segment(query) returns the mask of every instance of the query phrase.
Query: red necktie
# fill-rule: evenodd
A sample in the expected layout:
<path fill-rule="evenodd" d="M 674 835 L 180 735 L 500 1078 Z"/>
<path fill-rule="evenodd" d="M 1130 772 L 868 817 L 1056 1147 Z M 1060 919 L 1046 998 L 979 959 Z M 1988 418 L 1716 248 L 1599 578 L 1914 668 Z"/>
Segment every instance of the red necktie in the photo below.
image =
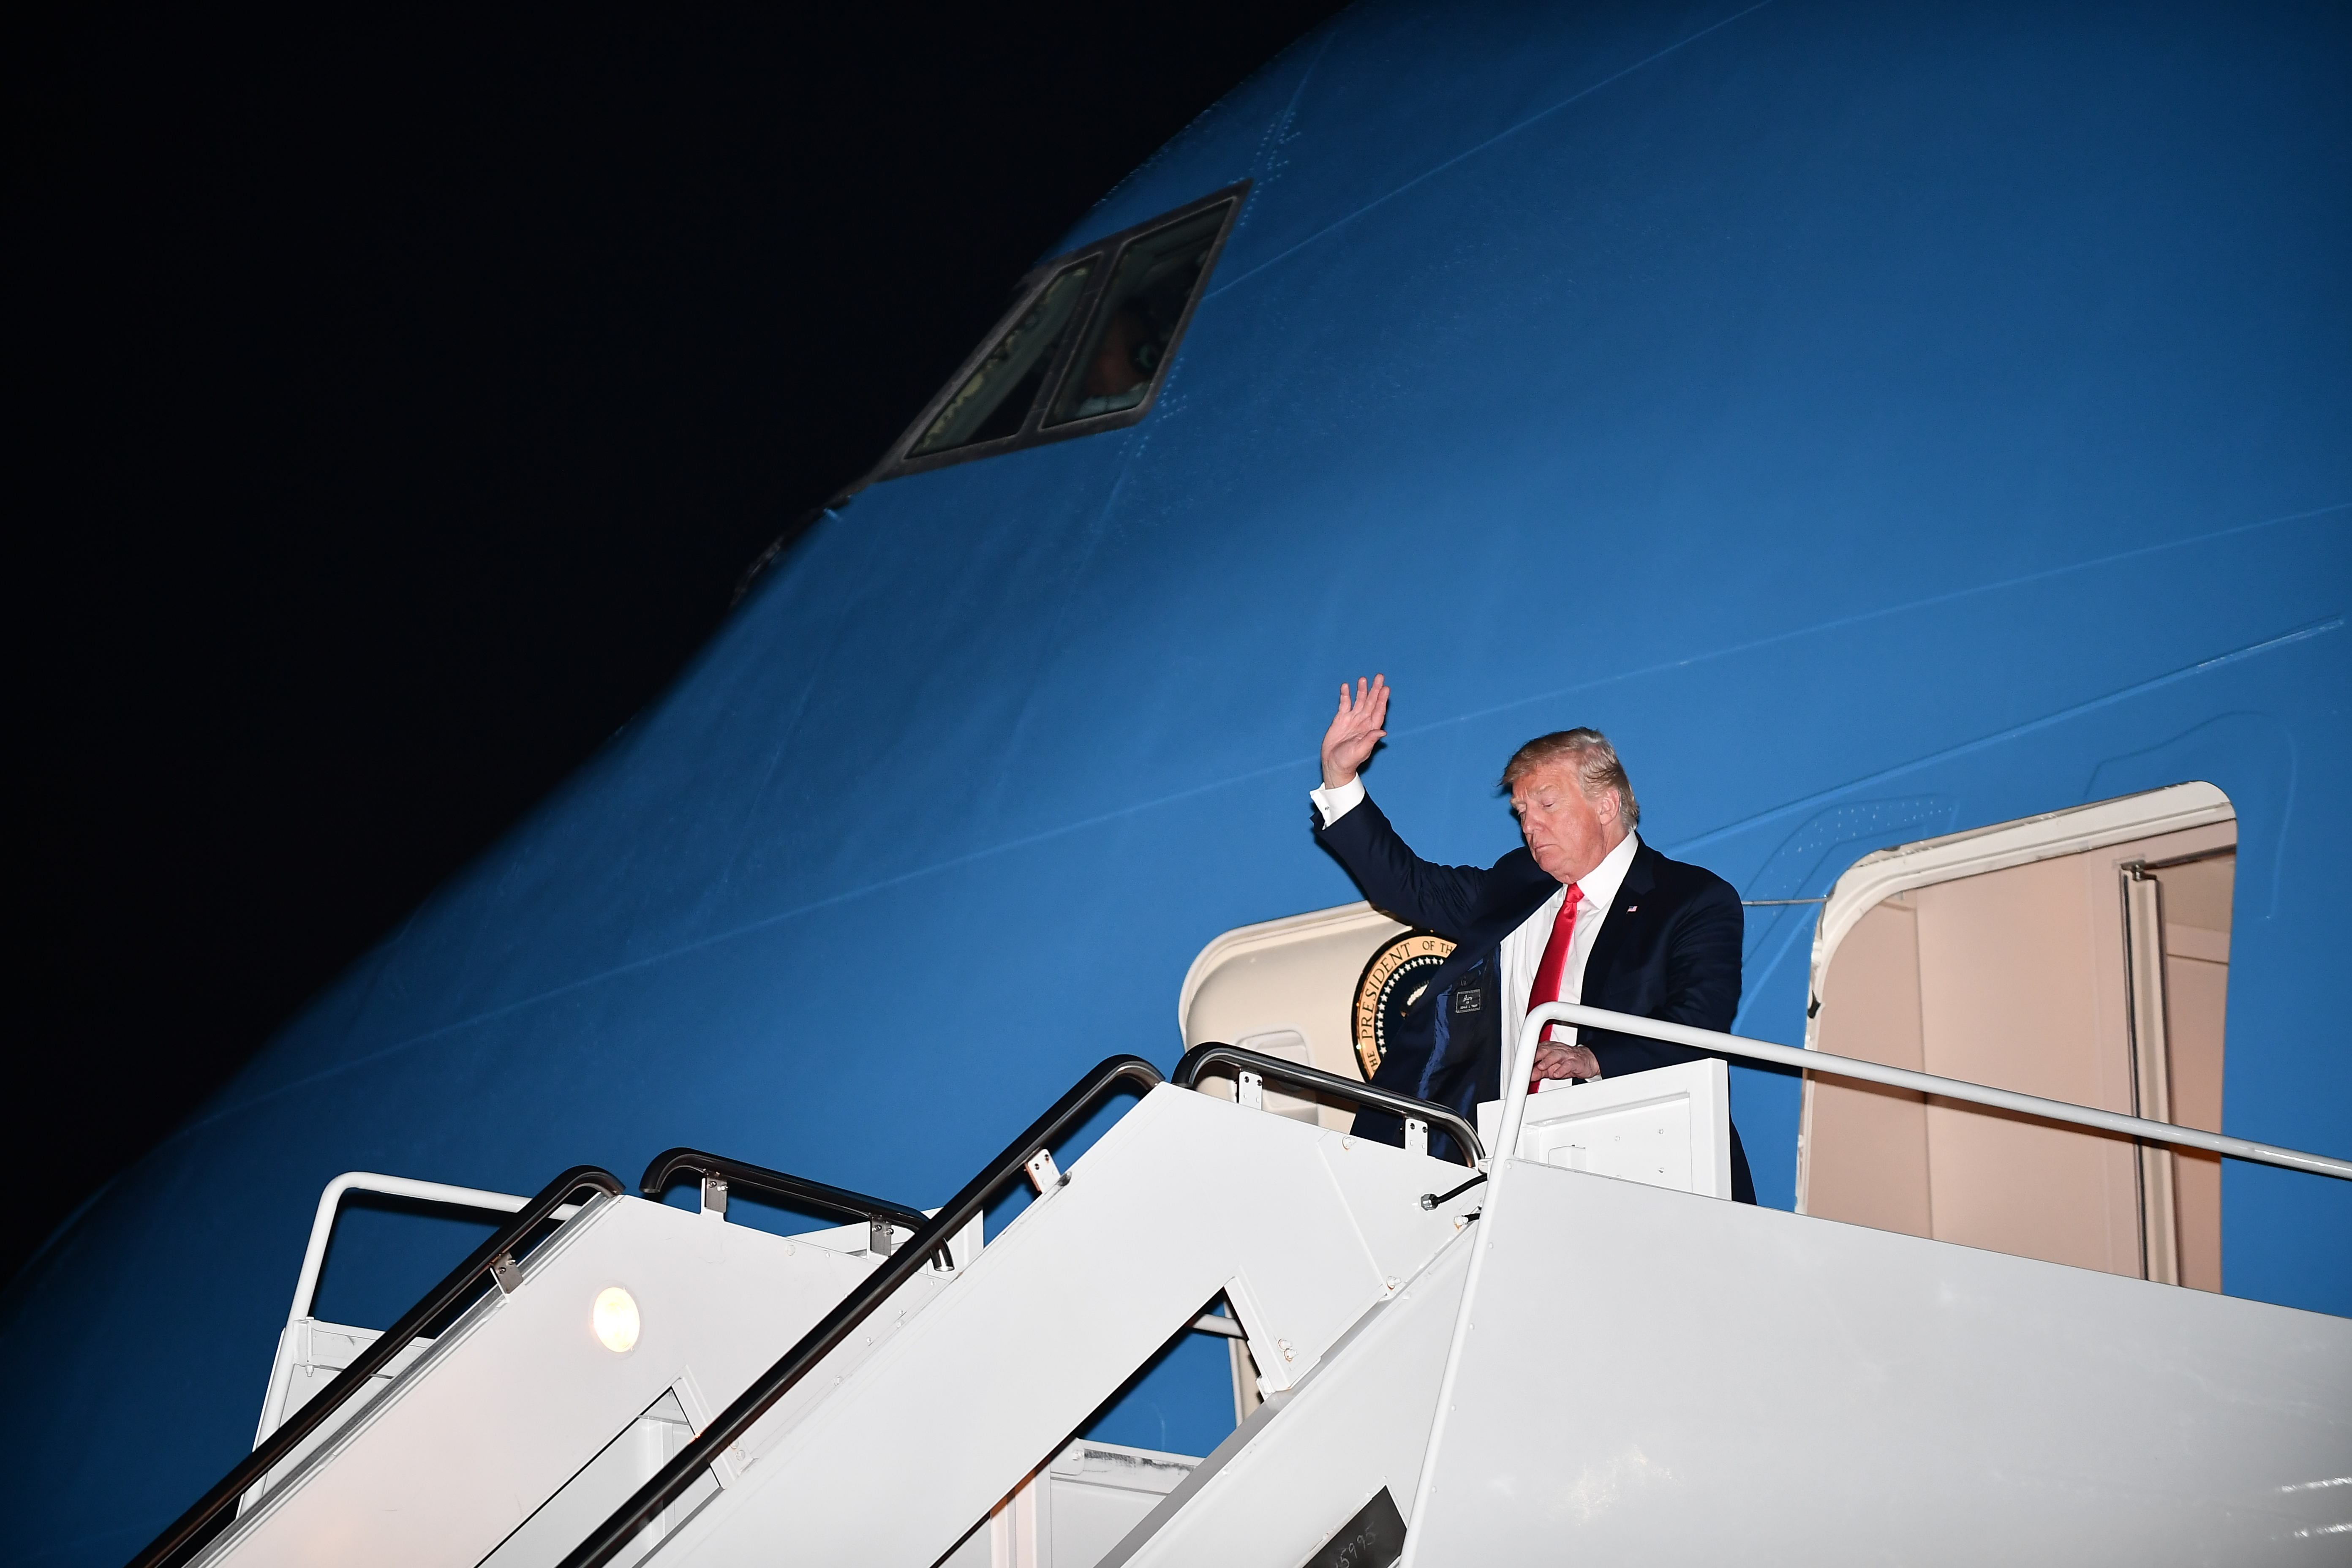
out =
<path fill-rule="evenodd" d="M 1571 948 L 1577 911 L 1582 897 L 1580 886 L 1571 883 L 1568 888 L 1538 968 L 1528 1005 L 1530 1010 L 1541 1005 L 1560 1000 L 1567 962 Z M 1530 1078 L 1529 1093 L 1538 1092 L 1538 1079 Z"/>

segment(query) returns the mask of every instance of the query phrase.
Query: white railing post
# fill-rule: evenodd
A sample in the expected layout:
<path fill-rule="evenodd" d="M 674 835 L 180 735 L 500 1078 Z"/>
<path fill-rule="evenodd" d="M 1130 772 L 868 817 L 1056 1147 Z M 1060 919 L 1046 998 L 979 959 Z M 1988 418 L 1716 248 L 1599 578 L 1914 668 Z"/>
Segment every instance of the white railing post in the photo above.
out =
<path fill-rule="evenodd" d="M 507 1194 L 363 1172 L 351 1172 L 332 1179 L 321 1192 L 268 1387 L 255 1440 L 257 1448 L 279 1424 L 294 1363 L 289 1342 L 298 1324 L 311 1315 L 323 1261 L 337 1220 L 341 1201 L 347 1193 L 359 1191 L 496 1213 L 516 1214 L 530 1200 Z M 577 1212 L 579 1205 L 565 1205 L 551 1216 L 561 1221 Z"/>
<path fill-rule="evenodd" d="M 1547 1026 L 1561 1017 L 1560 1004 L 1550 1004 L 1531 1011 L 1521 1031 L 1508 1079 L 1504 1086 L 1504 1100 L 1496 1148 L 1490 1151 L 1486 1168 L 1491 1172 L 1497 1168 L 1496 1163 L 1506 1157 L 1515 1157 L 1518 1136 L 1522 1129 L 1532 1073 L 1542 1034 Z"/>

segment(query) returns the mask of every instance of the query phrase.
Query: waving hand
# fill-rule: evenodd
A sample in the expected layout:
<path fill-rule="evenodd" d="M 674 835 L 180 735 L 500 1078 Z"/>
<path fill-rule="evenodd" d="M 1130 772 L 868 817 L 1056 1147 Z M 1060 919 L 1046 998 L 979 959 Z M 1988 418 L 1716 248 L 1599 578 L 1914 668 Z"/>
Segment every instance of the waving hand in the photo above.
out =
<path fill-rule="evenodd" d="M 1321 744 L 1322 783 L 1327 790 L 1341 787 L 1352 780 L 1385 734 L 1384 726 L 1391 694 L 1383 677 L 1376 674 L 1368 684 L 1360 678 L 1353 690 L 1342 682 L 1337 711 Z"/>

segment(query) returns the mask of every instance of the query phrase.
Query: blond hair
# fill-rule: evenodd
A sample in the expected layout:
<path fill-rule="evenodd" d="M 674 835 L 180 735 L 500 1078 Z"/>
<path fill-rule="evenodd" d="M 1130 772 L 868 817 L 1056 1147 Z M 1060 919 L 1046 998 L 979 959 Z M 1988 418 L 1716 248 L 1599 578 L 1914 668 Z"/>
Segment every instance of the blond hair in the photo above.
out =
<path fill-rule="evenodd" d="M 1629 830 L 1638 826 L 1641 812 L 1625 771 L 1611 742 L 1598 730 L 1580 727 L 1537 737 L 1521 746 L 1505 765 L 1500 786 L 1507 794 L 1528 774 L 1554 762 L 1571 761 L 1575 765 L 1580 791 L 1588 801 L 1608 792 L 1617 796 L 1621 821 Z"/>

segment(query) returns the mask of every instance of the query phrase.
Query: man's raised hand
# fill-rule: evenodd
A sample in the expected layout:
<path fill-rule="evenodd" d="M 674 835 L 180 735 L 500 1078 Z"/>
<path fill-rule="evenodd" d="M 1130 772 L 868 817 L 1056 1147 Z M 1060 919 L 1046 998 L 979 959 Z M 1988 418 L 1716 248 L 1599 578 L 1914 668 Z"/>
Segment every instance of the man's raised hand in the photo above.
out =
<path fill-rule="evenodd" d="M 1321 746 L 1322 784 L 1326 789 L 1339 789 L 1353 780 L 1386 732 L 1384 727 L 1390 694 L 1383 676 L 1376 674 L 1368 684 L 1360 678 L 1353 689 L 1342 682 L 1337 711 Z"/>

